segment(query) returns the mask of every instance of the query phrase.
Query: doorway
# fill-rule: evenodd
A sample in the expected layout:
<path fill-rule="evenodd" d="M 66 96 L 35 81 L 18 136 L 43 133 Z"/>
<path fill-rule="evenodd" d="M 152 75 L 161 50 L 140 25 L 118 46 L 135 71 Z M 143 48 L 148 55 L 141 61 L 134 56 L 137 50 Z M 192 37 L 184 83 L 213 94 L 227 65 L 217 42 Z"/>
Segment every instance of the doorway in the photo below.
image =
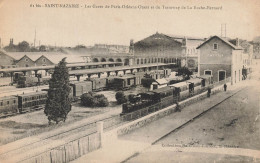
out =
<path fill-rule="evenodd" d="M 224 71 L 219 71 L 219 81 L 225 80 L 226 76 L 226 72 Z"/>

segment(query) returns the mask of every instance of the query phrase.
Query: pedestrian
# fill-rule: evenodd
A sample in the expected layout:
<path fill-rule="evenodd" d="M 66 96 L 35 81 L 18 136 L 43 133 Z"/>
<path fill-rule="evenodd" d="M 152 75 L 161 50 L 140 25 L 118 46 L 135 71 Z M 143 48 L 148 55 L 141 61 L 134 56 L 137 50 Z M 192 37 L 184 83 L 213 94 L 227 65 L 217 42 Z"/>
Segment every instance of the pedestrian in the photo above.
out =
<path fill-rule="evenodd" d="M 227 86 L 225 82 L 224 87 L 224 91 L 228 90 L 227 89 Z"/>
<path fill-rule="evenodd" d="M 181 112 L 181 109 L 179 104 L 177 100 L 176 105 L 176 111 Z"/>
<path fill-rule="evenodd" d="M 211 88 L 210 87 L 208 88 L 207 97 L 210 97 L 211 92 Z"/>

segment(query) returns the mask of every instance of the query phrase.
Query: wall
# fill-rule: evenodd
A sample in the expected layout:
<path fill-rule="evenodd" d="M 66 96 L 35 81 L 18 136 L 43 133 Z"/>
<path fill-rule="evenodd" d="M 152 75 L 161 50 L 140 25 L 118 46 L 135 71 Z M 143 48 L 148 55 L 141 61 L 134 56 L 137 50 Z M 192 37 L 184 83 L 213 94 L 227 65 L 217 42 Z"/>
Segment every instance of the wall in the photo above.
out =
<path fill-rule="evenodd" d="M 243 60 L 243 53 L 242 55 L 243 51 L 241 50 L 233 50 L 232 63 L 232 84 L 238 83 L 238 82 L 242 81 L 242 76 Z"/>
<path fill-rule="evenodd" d="M 230 65 L 231 64 L 232 48 L 221 40 L 217 38 L 212 38 L 212 40 L 211 40 L 205 44 L 200 48 L 200 64 L 226 64 Z M 216 43 L 218 44 L 218 50 L 213 50 L 213 44 Z"/>
<path fill-rule="evenodd" d="M 200 67 L 200 75 L 204 75 L 204 71 L 207 70 L 212 70 L 213 80 L 214 82 L 218 82 L 218 71 L 221 70 L 225 70 L 226 72 L 226 77 L 231 77 L 231 65 L 214 64 L 201 64 Z"/>

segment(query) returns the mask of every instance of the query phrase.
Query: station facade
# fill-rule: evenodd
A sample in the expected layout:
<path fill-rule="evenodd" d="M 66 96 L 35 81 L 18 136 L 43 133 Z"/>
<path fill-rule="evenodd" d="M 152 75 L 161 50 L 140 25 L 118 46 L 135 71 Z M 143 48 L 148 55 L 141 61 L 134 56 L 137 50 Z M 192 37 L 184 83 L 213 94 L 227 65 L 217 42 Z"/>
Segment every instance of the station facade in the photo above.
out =
<path fill-rule="evenodd" d="M 134 63 L 138 65 L 139 64 L 154 63 L 175 63 L 179 67 L 183 67 L 184 66 L 190 68 L 188 69 L 196 70 L 198 66 L 198 58 L 199 50 L 195 48 L 203 43 L 206 39 L 200 38 L 180 36 L 168 35 L 160 33 L 156 33 L 144 39 L 134 43 L 132 48 L 134 49 Z M 131 50 L 131 46 L 130 44 L 130 48 Z"/>
<path fill-rule="evenodd" d="M 238 40 L 235 45 L 228 41 L 227 39 L 216 36 L 213 36 L 206 40 L 204 43 L 197 47 L 200 51 L 199 60 L 199 64 L 198 71 L 199 75 L 212 75 L 213 77 L 213 81 L 217 82 L 222 80 L 226 80 L 226 78 L 231 77 L 231 83 L 233 84 L 238 82 L 242 80 L 243 58 L 243 48 L 238 45 Z"/>

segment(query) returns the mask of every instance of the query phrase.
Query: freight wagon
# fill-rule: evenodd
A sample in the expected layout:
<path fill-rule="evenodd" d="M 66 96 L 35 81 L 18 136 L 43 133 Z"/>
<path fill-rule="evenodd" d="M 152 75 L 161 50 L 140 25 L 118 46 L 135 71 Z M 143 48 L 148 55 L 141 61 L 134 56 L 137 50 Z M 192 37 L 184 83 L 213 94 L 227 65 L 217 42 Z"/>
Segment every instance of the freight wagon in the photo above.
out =
<path fill-rule="evenodd" d="M 92 84 L 92 91 L 99 91 L 103 90 L 107 88 L 107 79 L 105 78 L 89 78 L 91 79 L 87 78 L 86 81 L 90 81 Z"/>

